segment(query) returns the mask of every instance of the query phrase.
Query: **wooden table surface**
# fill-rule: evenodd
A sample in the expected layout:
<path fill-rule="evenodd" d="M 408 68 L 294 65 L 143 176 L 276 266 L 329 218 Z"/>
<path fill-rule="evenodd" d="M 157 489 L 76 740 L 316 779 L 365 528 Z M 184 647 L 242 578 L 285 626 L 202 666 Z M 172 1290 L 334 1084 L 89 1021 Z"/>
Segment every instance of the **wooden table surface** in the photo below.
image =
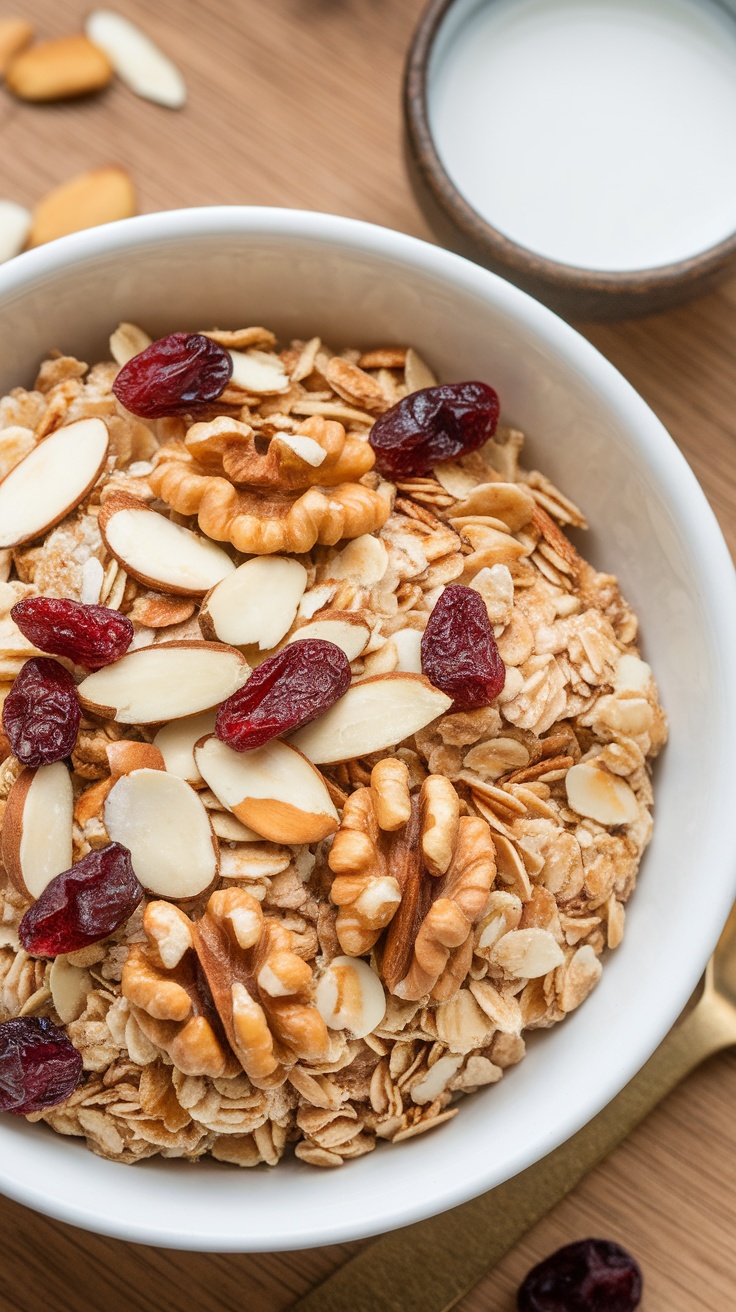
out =
<path fill-rule="evenodd" d="M 137 186 L 141 211 L 215 203 L 268 204 L 333 211 L 430 238 L 409 189 L 402 162 L 400 88 L 403 57 L 424 0 L 159 0 L 155 7 L 131 0 L 115 0 L 117 8 L 141 22 L 179 62 L 189 84 L 190 104 L 178 114 L 140 101 L 119 84 L 95 99 L 55 107 L 20 104 L 0 90 L 0 195 L 32 206 L 47 188 L 89 167 L 113 161 L 129 168 Z M 593 1234 L 615 1238 L 637 1253 L 646 1275 L 642 1312 L 732 1312 L 736 1304 L 736 1056 L 726 1054 L 702 1069 L 461 1303 L 462 1312 L 512 1312 L 515 1288 L 529 1266 L 560 1244 Z M 188 1312 L 279 1312 L 358 1249 L 358 1244 L 281 1255 L 220 1256 L 147 1249 L 97 1237 L 42 1218 L 5 1200 L 0 1202 L 0 1308 L 21 1312 Z M 586 335 L 623 371 L 663 420 L 696 471 L 733 549 L 736 541 L 736 280 L 715 294 L 665 315 L 611 326 L 581 326 Z M 29 16 L 44 36 L 71 32 L 88 8 L 88 0 L 9 0 L 0 13 Z"/>

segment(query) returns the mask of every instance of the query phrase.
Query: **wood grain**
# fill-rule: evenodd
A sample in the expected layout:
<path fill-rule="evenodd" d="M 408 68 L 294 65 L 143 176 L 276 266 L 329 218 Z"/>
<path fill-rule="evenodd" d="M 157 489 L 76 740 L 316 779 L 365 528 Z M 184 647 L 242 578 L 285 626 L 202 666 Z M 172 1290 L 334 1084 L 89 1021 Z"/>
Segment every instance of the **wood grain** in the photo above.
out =
<path fill-rule="evenodd" d="M 143 210 L 218 203 L 270 204 L 334 211 L 429 237 L 406 180 L 401 149 L 400 83 L 403 58 L 422 0 L 164 0 L 155 5 L 119 0 L 116 7 L 142 23 L 182 66 L 191 92 L 188 107 L 177 114 L 140 101 L 119 85 L 92 100 L 61 106 L 20 105 L 0 90 L 0 195 L 32 205 L 47 188 L 87 168 L 113 161 L 130 168 Z M 732 1312 L 736 1302 L 736 1114 L 736 1056 L 728 1054 L 701 1070 L 462 1302 L 462 1312 L 512 1312 L 514 1290 L 526 1269 L 557 1245 L 592 1233 L 615 1238 L 638 1253 L 648 1282 L 641 1312 Z M 187 1254 L 137 1247 L 85 1234 L 0 1200 L 0 1310 L 6 1312 L 175 1312 L 279 1312 L 358 1248 L 358 1244 L 291 1254 L 244 1256 Z M 672 432 L 705 488 L 733 550 L 736 544 L 736 281 L 719 292 L 664 316 L 583 330 L 635 385 Z M 89 6 L 87 1 L 19 0 L 2 11 L 30 16 L 44 36 L 72 31 Z"/>

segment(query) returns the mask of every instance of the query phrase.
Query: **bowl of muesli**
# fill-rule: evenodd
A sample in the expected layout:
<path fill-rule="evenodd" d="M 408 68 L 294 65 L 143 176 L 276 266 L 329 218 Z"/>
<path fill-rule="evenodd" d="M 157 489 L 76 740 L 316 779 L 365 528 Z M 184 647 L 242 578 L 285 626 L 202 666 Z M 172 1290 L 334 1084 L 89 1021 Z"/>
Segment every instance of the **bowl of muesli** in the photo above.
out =
<path fill-rule="evenodd" d="M 734 573 L 715 519 L 686 463 L 647 406 L 581 336 L 515 288 L 456 256 L 394 232 L 326 215 L 233 207 L 147 216 L 66 238 L 0 269 L 0 635 L 2 881 L 0 893 L 0 1187 L 8 1196 L 77 1225 L 142 1242 L 212 1250 L 261 1250 L 333 1243 L 416 1221 L 494 1186 L 545 1154 L 598 1112 L 652 1053 L 694 988 L 736 891 L 731 653 L 736 645 Z"/>

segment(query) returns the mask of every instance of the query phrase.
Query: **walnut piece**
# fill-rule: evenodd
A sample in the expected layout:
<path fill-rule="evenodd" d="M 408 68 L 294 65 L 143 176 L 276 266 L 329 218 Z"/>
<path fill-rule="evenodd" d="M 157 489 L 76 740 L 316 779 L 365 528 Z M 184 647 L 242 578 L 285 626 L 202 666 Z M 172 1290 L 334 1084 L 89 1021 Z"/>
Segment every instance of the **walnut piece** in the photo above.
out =
<path fill-rule="evenodd" d="M 495 852 L 488 823 L 477 817 L 460 817 L 458 795 L 449 780 L 436 774 L 426 777 L 417 796 L 410 797 L 406 764 L 388 757 L 373 767 L 370 786 L 356 790 L 345 803 L 341 825 L 334 839 L 328 863 L 335 874 L 330 897 L 339 909 L 335 927 L 341 947 L 350 956 L 362 955 L 376 945 L 384 929 L 388 928 L 379 954 L 381 977 L 394 996 L 413 1002 L 429 994 L 438 1001 L 453 997 L 468 973 L 473 955 L 473 927 L 483 914 L 496 872 Z"/>
<path fill-rule="evenodd" d="M 200 528 L 212 539 L 231 542 L 238 550 L 256 555 L 286 551 L 305 552 L 317 543 L 328 545 L 375 531 L 385 523 L 390 507 L 378 493 L 356 481 L 374 465 L 373 451 L 365 440 L 346 436 L 343 425 L 316 416 L 300 424 L 296 434 L 278 433 L 270 439 L 266 453 L 260 454 L 253 429 L 240 421 L 223 417 L 190 427 L 184 443 L 176 442 L 160 448 L 150 479 L 151 489 L 179 514 L 197 515 Z"/>
<path fill-rule="evenodd" d="M 169 902 L 151 902 L 143 915 L 148 944 L 133 946 L 123 971 L 122 989 L 144 1034 L 167 1053 L 178 1068 L 186 1075 L 234 1076 L 242 1068 L 257 1088 L 272 1088 L 282 1084 L 298 1060 L 314 1063 L 326 1060 L 331 1045 L 327 1028 L 312 1000 L 312 968 L 292 950 L 292 933 L 277 921 L 264 915 L 258 901 L 243 889 L 231 888 L 213 893 L 203 916 L 195 923 Z"/>

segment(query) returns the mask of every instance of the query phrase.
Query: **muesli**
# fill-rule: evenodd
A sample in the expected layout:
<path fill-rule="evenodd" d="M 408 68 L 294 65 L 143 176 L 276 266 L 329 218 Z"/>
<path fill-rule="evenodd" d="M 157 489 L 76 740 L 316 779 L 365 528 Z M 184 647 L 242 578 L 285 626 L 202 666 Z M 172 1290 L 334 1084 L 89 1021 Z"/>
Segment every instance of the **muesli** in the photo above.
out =
<path fill-rule="evenodd" d="M 0 689 L 4 705 L 0 773 L 3 879 L 0 895 L 0 1107 L 84 1140 L 95 1153 L 128 1164 L 155 1155 L 274 1166 L 290 1147 L 303 1162 L 326 1168 L 422 1133 L 457 1114 L 460 1095 L 494 1083 L 524 1056 L 527 1033 L 554 1025 L 582 1003 L 599 980 L 604 952 L 621 944 L 627 903 L 652 829 L 650 767 L 667 734 L 651 670 L 637 652 L 637 621 L 612 578 L 584 561 L 566 531 L 586 528 L 584 515 L 542 472 L 522 466 L 522 433 L 499 425 L 497 395 L 484 383 L 441 385 L 410 346 L 333 353 L 317 337 L 281 348 L 263 327 L 149 338 L 140 327 L 122 323 L 111 336 L 111 361 L 92 365 L 53 352 L 29 392 L 19 387 L 0 400 Z"/>

